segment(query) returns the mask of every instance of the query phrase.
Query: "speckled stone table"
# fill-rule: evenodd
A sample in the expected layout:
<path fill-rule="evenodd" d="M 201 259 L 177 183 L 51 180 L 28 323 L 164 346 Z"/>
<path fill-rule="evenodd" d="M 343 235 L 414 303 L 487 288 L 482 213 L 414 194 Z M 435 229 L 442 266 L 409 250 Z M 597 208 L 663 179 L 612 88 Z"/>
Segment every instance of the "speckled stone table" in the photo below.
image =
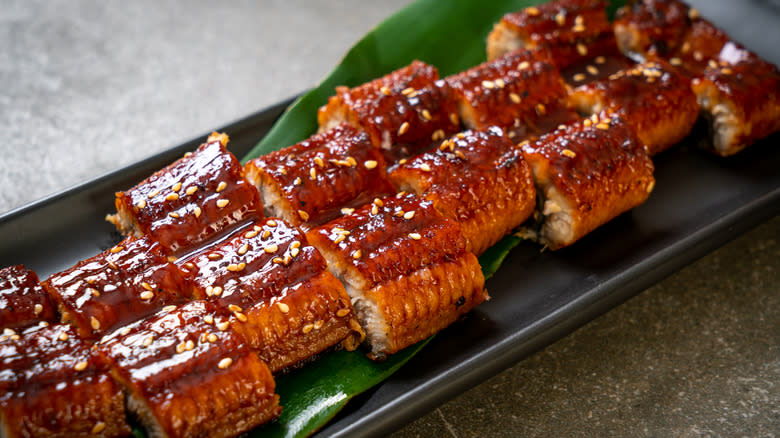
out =
<path fill-rule="evenodd" d="M 352 42 L 383 18 L 404 5 L 408 0 L 315 2 L 300 0 L 219 3 L 204 1 L 174 2 L 115 2 L 6 0 L 0 9 L 0 128 L 4 133 L 0 148 L 0 213 L 129 164 L 301 92 L 325 76 Z M 563 339 L 398 431 L 395 436 L 775 436 L 780 427 L 780 218 L 775 218 L 657 285 Z M 760 24 L 744 28 L 745 35 L 760 31 Z"/>

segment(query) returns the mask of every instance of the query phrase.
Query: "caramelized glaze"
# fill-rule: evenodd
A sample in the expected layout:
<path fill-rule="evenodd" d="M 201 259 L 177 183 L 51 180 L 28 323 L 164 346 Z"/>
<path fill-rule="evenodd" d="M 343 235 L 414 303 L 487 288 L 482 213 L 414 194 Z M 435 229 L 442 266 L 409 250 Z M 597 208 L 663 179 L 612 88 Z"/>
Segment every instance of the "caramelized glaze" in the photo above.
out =
<path fill-rule="evenodd" d="M 39 321 L 45 321 L 52 322 L 56 320 L 56 313 L 47 293 L 40 284 L 38 277 L 34 271 L 26 269 L 22 264 L 0 269 L 0 328 L 20 329 L 34 324 Z"/>

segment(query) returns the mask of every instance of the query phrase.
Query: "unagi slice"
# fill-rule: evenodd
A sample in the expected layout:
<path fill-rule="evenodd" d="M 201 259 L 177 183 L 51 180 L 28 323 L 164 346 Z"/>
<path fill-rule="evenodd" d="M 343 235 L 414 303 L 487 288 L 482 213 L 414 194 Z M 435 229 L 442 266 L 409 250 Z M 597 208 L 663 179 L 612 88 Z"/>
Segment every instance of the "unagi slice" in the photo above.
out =
<path fill-rule="evenodd" d="M 99 337 L 121 326 L 150 315 L 166 305 L 179 303 L 191 297 L 191 286 L 185 272 L 169 261 L 160 244 L 145 238 L 129 237 L 113 247 L 64 271 L 54 274 L 43 283 L 49 294 L 59 307 L 63 322 L 73 323 L 78 329 L 81 336 L 87 339 Z"/>
<path fill-rule="evenodd" d="M 358 207 L 368 202 L 375 197 L 394 193 L 387 179 L 385 161 L 379 150 L 372 145 L 369 135 L 347 124 L 342 124 L 299 143 L 257 158 L 246 164 L 246 176 L 259 190 L 263 204 L 269 216 L 281 217 L 295 225 L 308 229 L 333 219 L 341 214 L 341 210 Z"/>
<path fill-rule="evenodd" d="M 607 110 L 623 113 L 622 119 L 636 130 L 640 140 L 646 145 L 649 155 L 654 155 L 677 143 L 690 133 L 698 118 L 699 108 L 689 80 L 663 61 L 649 61 L 611 75 L 607 79 L 580 86 L 574 89 L 570 95 L 573 104 L 580 112 L 589 116 Z"/>
<path fill-rule="evenodd" d="M 732 64 L 712 61 L 702 76 L 693 79 L 692 86 L 710 130 L 711 144 L 718 155 L 725 156 L 733 155 L 758 140 L 780 130 L 780 75 L 776 66 L 756 58 L 750 58 L 744 61 Z"/>
<path fill-rule="evenodd" d="M 484 129 L 490 126 L 497 126 L 506 130 L 514 140 L 519 141 L 530 135 L 540 135 L 543 128 L 552 127 L 576 118 L 576 114 L 560 102 L 564 102 L 567 90 L 558 70 L 550 60 L 545 50 L 523 50 L 512 52 L 504 56 L 484 63 L 463 72 L 445 78 L 457 97 L 459 114 L 464 126 L 473 129 Z"/>
<path fill-rule="evenodd" d="M 469 130 L 444 141 L 438 149 L 418 156 L 393 170 L 389 176 L 397 189 L 414 193 L 432 202 L 435 208 L 445 216 L 458 222 L 466 242 L 466 249 L 478 256 L 531 216 L 535 207 L 535 188 L 530 169 L 521 152 L 504 134 L 500 128 L 493 127 L 482 131 Z"/>
<path fill-rule="evenodd" d="M 238 160 L 226 149 L 227 135 L 214 133 L 195 152 L 187 154 L 182 158 L 152 175 L 131 189 L 116 194 L 117 214 L 107 216 L 107 220 L 115 224 L 122 233 L 138 237 L 146 235 L 161 243 L 165 249 L 172 253 L 177 253 L 199 244 L 223 232 L 234 224 L 256 215 L 262 217 L 262 208 L 257 190 L 243 178 L 243 169 Z"/>
<path fill-rule="evenodd" d="M 358 319 L 365 330 L 371 350 L 368 357 L 380 359 L 428 337 L 446 327 L 488 297 L 484 289 L 484 278 L 476 257 L 465 249 L 466 244 L 457 224 L 436 211 L 431 201 L 424 200 L 412 194 L 401 193 L 393 197 L 373 200 L 374 202 L 308 232 L 307 238 L 327 259 L 329 268 L 345 285 L 355 307 Z"/>
<path fill-rule="evenodd" d="M 30 326 L 40 321 L 55 322 L 57 318 L 55 307 L 53 306 L 47 293 L 40 284 L 37 274 L 33 271 L 26 269 L 22 264 L 0 269 L 0 328 L 19 329 Z"/>
<path fill-rule="evenodd" d="M 414 61 L 409 65 L 394 71 L 382 77 L 351 89 L 344 86 L 336 87 L 336 93 L 318 112 L 319 131 L 325 131 L 345 122 L 368 133 L 373 144 L 381 149 L 389 165 L 400 159 L 416 155 L 430 148 L 433 144 L 459 131 L 460 123 L 457 114 L 457 105 L 446 82 L 439 79 L 438 71 L 432 66 L 420 61 Z"/>
<path fill-rule="evenodd" d="M 108 364 L 92 350 L 92 344 L 81 339 L 74 328 L 66 324 L 50 325 L 44 321 L 19 333 L 7 332 L 0 337 L 0 430 L 4 437 L 63 437 L 82 436 L 113 437 L 125 436 L 132 432 L 125 419 L 125 404 L 122 390 L 110 376 Z"/>
<path fill-rule="evenodd" d="M 302 231 L 280 219 L 266 219 L 241 230 L 228 239 L 185 261 L 183 267 L 194 274 L 196 288 L 225 313 L 234 316 L 234 329 L 244 335 L 250 347 L 277 373 L 338 344 L 351 351 L 358 347 L 364 335 L 355 317 L 350 300 L 342 284 L 327 270 L 324 258 L 307 240 Z"/>
<path fill-rule="evenodd" d="M 268 367 L 250 350 L 242 336 L 233 330 L 226 318 L 221 317 L 214 306 L 204 301 L 193 301 L 180 306 L 162 310 L 153 316 L 125 327 L 109 335 L 99 346 L 99 351 L 111 362 L 113 375 L 128 391 L 128 410 L 139 419 L 150 437 L 182 437 L 199 436 L 222 437 L 237 435 L 278 417 L 281 410 L 275 390 L 275 383 Z"/>
<path fill-rule="evenodd" d="M 631 126 L 617 117 L 604 115 L 600 118 L 594 115 L 591 119 L 569 125 L 543 136 L 535 142 L 528 142 L 522 145 L 523 153 L 533 172 L 540 206 L 537 215 L 540 223 L 538 230 L 529 230 L 530 236 L 549 248 L 555 250 L 572 244 L 596 228 L 645 201 L 654 187 L 653 164 Z"/>

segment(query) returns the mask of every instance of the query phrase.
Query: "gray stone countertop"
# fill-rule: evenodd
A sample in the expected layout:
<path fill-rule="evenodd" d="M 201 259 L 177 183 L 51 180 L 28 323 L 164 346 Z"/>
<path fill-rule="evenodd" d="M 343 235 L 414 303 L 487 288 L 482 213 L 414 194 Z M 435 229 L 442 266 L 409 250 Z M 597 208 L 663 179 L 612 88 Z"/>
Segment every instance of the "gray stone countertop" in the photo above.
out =
<path fill-rule="evenodd" d="M 303 91 L 325 76 L 354 41 L 385 17 L 406 4 L 408 0 L 315 2 L 299 0 L 221 3 L 204 1 L 176 2 L 135 1 L 125 2 L 6 0 L 0 10 L 0 128 L 5 134 L 0 149 L 0 214 L 44 196 L 127 165 Z M 398 431 L 394 436 L 775 436 L 780 430 L 780 245 L 780 218 L 775 218 L 667 279 L 554 344 Z"/>

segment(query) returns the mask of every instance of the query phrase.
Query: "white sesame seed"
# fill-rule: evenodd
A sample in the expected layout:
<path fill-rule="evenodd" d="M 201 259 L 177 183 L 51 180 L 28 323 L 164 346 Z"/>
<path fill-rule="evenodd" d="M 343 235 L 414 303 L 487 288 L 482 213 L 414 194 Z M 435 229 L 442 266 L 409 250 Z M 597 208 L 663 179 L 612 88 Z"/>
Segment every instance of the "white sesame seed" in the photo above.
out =
<path fill-rule="evenodd" d="M 143 344 L 145 347 L 149 347 L 153 342 L 154 339 L 153 336 L 149 336 L 144 340 Z"/>
<path fill-rule="evenodd" d="M 315 180 L 317 176 L 316 168 L 312 167 L 309 172 L 311 181 L 312 180 Z"/>
<path fill-rule="evenodd" d="M 360 249 L 356 250 L 351 254 L 351 255 L 353 259 L 358 259 L 361 257 L 362 253 Z"/>
<path fill-rule="evenodd" d="M 420 164 L 419 168 L 424 171 L 428 172 L 432 171 L 431 170 L 430 166 L 426 163 L 421 163 L 423 164 Z"/>
<path fill-rule="evenodd" d="M 289 306 L 286 304 L 278 301 L 277 306 L 281 312 L 286 314 L 287 313 L 289 312 Z"/>
<path fill-rule="evenodd" d="M 270 254 L 275 252 L 278 251 L 278 245 L 273 244 L 273 245 L 266 246 L 264 249 L 265 252 Z"/>
<path fill-rule="evenodd" d="M 606 60 L 604 56 L 598 56 L 595 58 L 595 62 L 598 64 L 604 64 Z"/>
<path fill-rule="evenodd" d="M 530 16 L 537 16 L 540 14 L 540 10 L 537 8 L 533 6 L 532 6 L 525 9 L 526 13 Z"/>
<path fill-rule="evenodd" d="M 186 195 L 191 195 L 195 193 L 198 189 L 198 187 L 196 186 L 190 186 L 185 190 Z"/>
<path fill-rule="evenodd" d="M 521 102 L 521 99 L 519 95 L 513 92 L 509 94 L 510 99 L 513 103 L 518 104 Z"/>
<path fill-rule="evenodd" d="M 139 295 L 142 300 L 151 300 L 153 297 L 154 299 L 154 293 L 150 291 L 145 291 Z"/>
<path fill-rule="evenodd" d="M 584 81 L 586 77 L 585 74 L 580 73 L 573 75 L 573 80 L 577 82 L 579 82 Z"/>
<path fill-rule="evenodd" d="M 595 66 L 591 65 L 587 65 L 586 68 L 587 72 L 591 74 L 592 75 L 596 75 L 600 72 L 598 70 Z"/>
<path fill-rule="evenodd" d="M 518 65 L 517 69 L 520 70 L 524 70 L 528 68 L 529 68 L 530 64 L 528 61 L 523 61 Z"/>
<path fill-rule="evenodd" d="M 234 314 L 237 319 L 241 322 L 246 322 L 248 319 L 244 313 L 240 312 L 235 312 Z"/>
<path fill-rule="evenodd" d="M 408 87 L 401 91 L 402 94 L 407 96 L 413 94 L 416 90 L 412 87 Z"/>
<path fill-rule="evenodd" d="M 246 267 L 246 263 L 244 262 L 240 262 L 242 263 L 234 264 L 230 264 L 225 268 L 229 271 L 233 272 L 237 272 L 241 271 Z"/>
<path fill-rule="evenodd" d="M 257 236 L 258 232 L 259 231 L 253 230 L 251 231 L 249 231 L 244 234 L 244 238 L 249 239 L 251 239 Z"/>
<path fill-rule="evenodd" d="M 186 344 L 183 342 L 176 346 L 176 352 L 180 354 L 184 352 L 186 347 Z"/>
<path fill-rule="evenodd" d="M 450 120 L 452 124 L 457 125 L 459 124 L 459 119 L 457 114 L 455 113 L 450 113 Z M 402 162 L 401 164 L 403 164 Z"/>
<path fill-rule="evenodd" d="M 169 305 L 164 307 L 163 306 L 162 310 L 168 312 L 172 311 L 176 309 L 176 305 Z"/>
<path fill-rule="evenodd" d="M 141 286 L 148 291 L 152 291 L 153 289 L 153 288 L 150 284 L 146 282 L 142 282 L 141 285 Z"/>
<path fill-rule="evenodd" d="M 403 122 L 398 131 L 398 136 L 403 135 L 408 131 L 409 127 L 409 123 L 407 122 Z"/>
<path fill-rule="evenodd" d="M 409 211 L 403 214 L 404 219 L 408 219 L 407 220 L 411 219 L 415 216 L 415 212 L 413 211 Z"/>
<path fill-rule="evenodd" d="M 377 206 L 376 205 L 372 205 L 371 210 L 371 214 L 376 215 L 379 213 L 379 210 Z"/>
<path fill-rule="evenodd" d="M 313 158 L 313 160 L 318 167 L 323 168 L 325 164 L 321 157 L 317 156 Z"/>
<path fill-rule="evenodd" d="M 125 327 L 120 330 L 120 334 L 123 336 L 125 336 L 130 333 L 131 329 L 130 327 Z"/>
<path fill-rule="evenodd" d="M 298 210 L 298 214 L 301 219 L 305 221 L 309 219 L 309 214 L 306 212 L 302 210 Z"/>
<path fill-rule="evenodd" d="M 242 255 L 246 254 L 249 249 L 249 244 L 243 244 L 237 251 L 238 255 Z"/>
<path fill-rule="evenodd" d="M 380 89 L 380 92 L 385 95 L 388 96 L 392 93 L 391 92 L 386 86 L 382 86 Z"/>
<path fill-rule="evenodd" d="M 92 435 L 93 434 L 98 434 L 103 431 L 106 427 L 106 423 L 105 423 L 101 421 L 95 424 L 91 430 Z"/>
<path fill-rule="evenodd" d="M 227 199 L 221 199 L 216 201 L 216 205 L 220 208 L 222 208 L 228 205 L 229 204 L 229 200 Z"/>
<path fill-rule="evenodd" d="M 153 198 L 159 194 L 161 192 L 158 190 L 156 190 L 151 192 L 147 195 L 149 199 Z"/>
<path fill-rule="evenodd" d="M 343 317 L 350 313 L 350 309 L 346 308 L 342 308 L 337 311 L 336 314 L 339 317 Z"/>
<path fill-rule="evenodd" d="M 699 18 L 700 14 L 697 8 L 690 8 L 688 12 L 688 17 L 692 20 Z"/>
<path fill-rule="evenodd" d="M 341 208 L 341 213 L 345 215 L 351 214 L 354 212 L 354 208 L 353 208 L 343 207 L 345 208 Z"/>
<path fill-rule="evenodd" d="M 234 304 L 230 304 L 228 307 L 228 309 L 232 312 L 241 312 L 243 309 L 241 307 Z"/>
<path fill-rule="evenodd" d="M 302 328 L 302 332 L 305 334 L 311 332 L 314 327 L 314 325 L 312 324 L 307 324 Z"/>
<path fill-rule="evenodd" d="M 227 187 L 227 183 L 223 181 L 221 181 L 218 185 L 216 189 L 217 194 L 218 193 L 222 191 Z"/>
<path fill-rule="evenodd" d="M 217 342 L 218 338 L 216 334 L 212 333 L 210 333 L 209 335 L 208 333 L 206 340 L 207 338 L 208 342 L 213 343 Z"/>
<path fill-rule="evenodd" d="M 216 326 L 220 331 L 224 331 L 228 329 L 230 324 L 229 321 L 226 321 L 218 323 L 217 322 Z"/>
<path fill-rule="evenodd" d="M 581 56 L 585 56 L 587 55 L 588 51 L 587 47 L 583 44 L 581 43 L 577 43 L 576 47 L 577 51 Z"/>
<path fill-rule="evenodd" d="M 560 13 L 556 14 L 555 19 L 556 23 L 560 26 L 564 26 L 566 21 L 566 18 L 564 12 L 558 12 Z"/>
<path fill-rule="evenodd" d="M 494 84 L 492 81 L 487 80 L 483 80 L 481 83 L 482 87 L 489 89 L 493 89 L 495 85 Z"/>
<path fill-rule="evenodd" d="M 319 320 L 315 322 L 314 327 L 315 330 L 319 330 L 324 324 L 324 321 L 320 320 Z"/>
<path fill-rule="evenodd" d="M 200 216 L 202 212 L 201 208 L 197 206 L 195 207 L 194 207 L 193 211 L 196 217 L 196 218 Z"/>
<path fill-rule="evenodd" d="M 74 367 L 75 370 L 78 371 L 82 371 L 86 369 L 88 365 L 88 362 L 84 361 L 80 362 L 78 362 Z"/>
<path fill-rule="evenodd" d="M 123 250 L 124 248 L 121 246 L 115 246 L 110 249 L 111 254 L 112 253 L 117 253 Z"/>
<path fill-rule="evenodd" d="M 63 332 L 61 332 L 58 337 L 59 340 L 62 341 L 66 341 L 69 339 L 69 335 L 67 333 Z"/>
<path fill-rule="evenodd" d="M 35 315 L 39 315 L 43 310 L 43 306 L 40 304 L 35 304 L 34 307 L 34 313 Z"/>
<path fill-rule="evenodd" d="M 188 351 L 190 351 L 194 349 L 195 345 L 193 341 L 191 340 L 187 340 L 185 345 L 185 349 Z"/>
<path fill-rule="evenodd" d="M 176 193 L 170 193 L 164 198 L 168 201 L 174 201 L 179 199 L 179 195 Z"/>
<path fill-rule="evenodd" d="M 218 366 L 219 369 L 225 369 L 231 366 L 232 362 L 233 362 L 231 358 L 224 358 L 219 361 Z"/>
<path fill-rule="evenodd" d="M 136 205 L 136 206 L 138 209 L 142 209 L 145 208 L 146 204 L 146 200 L 141 199 Z"/>
<path fill-rule="evenodd" d="M 598 123 L 597 125 L 596 123 L 596 128 L 600 129 L 601 130 L 608 130 L 609 128 L 609 124 L 605 123 Z"/>
<path fill-rule="evenodd" d="M 178 182 L 174 184 L 171 189 L 173 192 L 177 192 L 181 189 L 182 185 L 182 183 L 180 182 Z"/>
<path fill-rule="evenodd" d="M 91 327 L 95 330 L 99 330 L 101 325 L 98 319 L 96 319 L 93 315 L 90 320 Z"/>
<path fill-rule="evenodd" d="M 562 154 L 570 158 L 572 158 L 576 157 L 576 153 L 568 149 L 564 149 L 562 152 Z"/>
<path fill-rule="evenodd" d="M 292 257 L 296 257 L 299 254 L 300 250 L 299 248 L 292 248 L 290 252 L 290 256 Z"/>
<path fill-rule="evenodd" d="M 204 322 L 206 322 L 208 324 L 213 324 L 214 320 L 213 315 L 210 315 L 208 314 L 204 316 Z"/>
<path fill-rule="evenodd" d="M 423 237 L 418 233 L 410 233 L 409 236 L 411 238 L 414 240 L 419 240 Z"/>

